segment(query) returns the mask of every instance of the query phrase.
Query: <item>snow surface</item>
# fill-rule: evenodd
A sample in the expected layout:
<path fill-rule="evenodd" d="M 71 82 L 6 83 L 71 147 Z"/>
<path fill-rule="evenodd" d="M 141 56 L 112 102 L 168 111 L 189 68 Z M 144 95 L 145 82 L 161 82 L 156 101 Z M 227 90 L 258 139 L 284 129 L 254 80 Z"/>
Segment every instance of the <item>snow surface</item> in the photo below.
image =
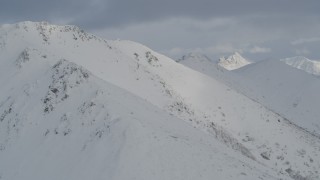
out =
<path fill-rule="evenodd" d="M 300 56 L 295 57 L 282 59 L 281 60 L 281 61 L 291 66 L 304 71 L 311 74 L 315 75 L 320 76 L 320 62 L 318 61 L 310 60 L 307 58 Z"/>
<path fill-rule="evenodd" d="M 289 66 L 277 60 L 267 60 L 252 64 L 240 69 L 231 72 L 229 71 L 224 71 L 215 64 L 208 61 L 207 63 L 193 59 L 191 60 L 182 61 L 181 63 L 191 68 L 215 78 L 240 92 L 253 100 L 258 102 L 277 113 L 303 128 L 320 137 L 320 120 L 319 122 L 320 113 L 318 109 L 320 102 L 319 96 L 316 96 L 320 90 L 320 84 L 319 79 Z"/>
<path fill-rule="evenodd" d="M 319 138 L 293 124 L 286 118 L 231 88 L 218 78 L 213 78 L 184 66 L 142 45 L 129 41 L 107 41 L 85 32 L 74 26 L 57 26 L 46 23 L 23 22 L 13 25 L 4 25 L 0 30 L 0 114 L 0 150 L 0 178 L 5 179 L 182 179 L 279 179 L 318 179 L 320 166 L 320 142 Z"/>
<path fill-rule="evenodd" d="M 320 120 L 319 122 L 320 113 L 319 109 L 320 105 L 320 96 L 316 95 L 320 93 L 320 79 L 313 76 L 302 71 L 298 70 L 276 60 L 267 60 L 239 70 L 238 74 L 248 79 L 247 83 L 244 83 L 248 91 L 254 92 L 250 96 L 255 98 L 255 100 L 260 102 L 270 108 L 281 114 L 292 122 L 320 137 Z"/>
<path fill-rule="evenodd" d="M 235 54 L 228 56 L 230 57 L 225 58 L 225 57 L 220 58 L 219 61 L 218 65 L 228 70 L 234 70 L 240 68 L 249 64 L 251 64 L 251 62 L 242 57 L 238 52 L 233 53 Z"/>
<path fill-rule="evenodd" d="M 297 125 L 297 127 L 303 131 L 305 131 L 319 139 L 320 131 L 320 123 L 319 119 L 320 115 L 318 109 L 320 101 L 319 96 L 316 96 L 320 90 L 320 86 L 319 79 L 291 67 L 279 61 L 268 60 L 246 66 L 235 71 L 227 71 L 220 68 L 217 64 L 197 59 L 190 59 L 178 62 L 184 65 L 214 78 L 234 89 L 256 102 L 260 103 L 270 110 L 281 116 L 294 126 Z M 301 88 L 302 86 L 306 88 Z"/>
<path fill-rule="evenodd" d="M 0 169 L 1 179 L 119 179 L 207 179 L 214 177 L 221 179 L 276 179 L 277 175 L 274 171 L 240 155 L 231 149 L 227 149 L 224 145 L 211 136 L 195 129 L 189 125 L 134 95 L 99 79 L 83 68 L 65 60 L 59 60 L 49 56 L 45 59 L 31 56 L 33 62 L 27 62 L 22 69 L 18 69 L 11 64 L 5 67 L 14 74 L 1 90 L 1 94 L 9 95 L 7 99 L 1 104 L 1 108 L 8 112 L 1 121 L 1 134 Z"/>

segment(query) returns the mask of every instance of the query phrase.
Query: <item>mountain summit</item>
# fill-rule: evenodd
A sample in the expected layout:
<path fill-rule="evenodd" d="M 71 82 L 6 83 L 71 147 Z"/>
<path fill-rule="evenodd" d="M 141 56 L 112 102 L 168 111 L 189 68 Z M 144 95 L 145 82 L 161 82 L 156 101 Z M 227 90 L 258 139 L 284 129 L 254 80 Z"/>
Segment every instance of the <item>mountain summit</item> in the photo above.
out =
<path fill-rule="evenodd" d="M 317 61 L 311 60 L 305 57 L 301 56 L 297 56 L 295 57 L 287 58 L 279 60 L 293 67 L 314 75 L 320 76 L 320 61 Z"/>
<path fill-rule="evenodd" d="M 219 61 L 218 65 L 228 70 L 234 70 L 240 68 L 249 64 L 251 64 L 251 62 L 247 60 L 240 55 L 240 53 L 236 52 L 234 54 L 229 56 L 230 57 L 225 58 L 225 57 L 220 58 Z"/>

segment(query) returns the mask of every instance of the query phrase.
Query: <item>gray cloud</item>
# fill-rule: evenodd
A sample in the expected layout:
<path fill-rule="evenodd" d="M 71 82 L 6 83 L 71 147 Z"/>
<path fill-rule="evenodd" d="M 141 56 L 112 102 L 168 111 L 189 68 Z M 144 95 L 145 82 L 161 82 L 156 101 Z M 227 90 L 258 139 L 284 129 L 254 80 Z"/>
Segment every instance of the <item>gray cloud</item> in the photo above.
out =
<path fill-rule="evenodd" d="M 85 11 L 89 4 L 89 2 L 82 0 L 56 0 L 52 1 L 32 0 L 2 0 L 0 8 L 0 15 L 4 19 L 1 19 L 2 23 L 10 23 L 20 21 L 30 20 L 35 21 L 39 21 L 44 20 L 53 21 L 57 19 L 76 19 L 80 16 L 81 12 Z"/>
<path fill-rule="evenodd" d="M 253 54 L 260 53 L 267 53 L 272 51 L 270 50 L 272 49 L 263 47 L 255 46 L 250 49 L 248 51 Z"/>
<path fill-rule="evenodd" d="M 29 19 L 30 20 L 53 19 L 70 19 L 75 24 L 89 28 L 124 26 L 130 24 L 147 22 L 172 17 L 184 17 L 200 19 L 209 19 L 213 17 L 227 17 L 248 15 L 258 15 L 281 14 L 305 16 L 310 16 L 314 14 L 319 14 L 318 8 L 320 4 L 318 0 L 300 1 L 302 0 L 240 0 L 200 0 L 196 1 L 192 0 L 106 0 L 46 0 L 30 0 L 26 1 L 22 0 L 2 0 L 0 8 L 0 15 L 9 21 L 13 21 Z"/>
<path fill-rule="evenodd" d="M 290 43 L 293 45 L 298 45 L 307 43 L 311 43 L 320 41 L 320 37 L 314 37 L 310 38 L 302 38 L 295 40 Z"/>
<path fill-rule="evenodd" d="M 84 13 L 75 20 L 75 23 L 83 25 L 87 27 L 105 27 L 124 26 L 131 24 L 153 21 L 173 17 L 184 17 L 204 20 L 205 19 L 209 19 L 213 17 L 227 17 L 250 16 L 259 16 L 278 15 L 306 17 L 312 16 L 315 14 L 320 14 L 318 8 L 320 4 L 318 0 L 311 0 L 307 3 L 300 0 L 270 0 L 266 1 L 262 0 L 212 0 L 200 0 L 196 1 L 192 0 L 142 0 L 110 0 L 106 1 L 99 1 L 99 8 L 95 9 L 88 13 Z"/>

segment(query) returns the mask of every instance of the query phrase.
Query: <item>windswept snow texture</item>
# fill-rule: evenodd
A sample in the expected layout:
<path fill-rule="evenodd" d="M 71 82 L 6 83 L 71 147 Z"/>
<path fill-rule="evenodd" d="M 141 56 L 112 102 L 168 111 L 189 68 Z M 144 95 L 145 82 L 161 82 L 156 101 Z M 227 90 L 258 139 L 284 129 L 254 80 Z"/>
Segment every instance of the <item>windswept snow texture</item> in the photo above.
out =
<path fill-rule="evenodd" d="M 228 70 L 234 70 L 240 68 L 249 64 L 251 64 L 251 62 L 242 57 L 237 51 L 235 54 L 231 55 L 228 57 L 227 58 L 223 57 L 219 59 L 219 61 L 218 65 L 219 65 L 224 68 Z"/>
<path fill-rule="evenodd" d="M 161 179 L 313 179 L 319 179 L 320 159 L 320 139 L 291 123 L 285 118 L 226 85 L 221 81 L 188 68 L 142 45 L 129 41 L 107 41 L 85 32 L 74 26 L 57 26 L 44 23 L 23 22 L 13 25 L 3 25 L 0 30 L 0 169 L 1 179 Z"/>
<path fill-rule="evenodd" d="M 311 74 L 318 76 L 320 76 L 320 62 L 318 61 L 316 61 L 310 60 L 306 58 L 301 56 L 299 56 L 295 57 L 282 59 L 280 60 L 287 64 L 291 66 L 304 71 Z"/>

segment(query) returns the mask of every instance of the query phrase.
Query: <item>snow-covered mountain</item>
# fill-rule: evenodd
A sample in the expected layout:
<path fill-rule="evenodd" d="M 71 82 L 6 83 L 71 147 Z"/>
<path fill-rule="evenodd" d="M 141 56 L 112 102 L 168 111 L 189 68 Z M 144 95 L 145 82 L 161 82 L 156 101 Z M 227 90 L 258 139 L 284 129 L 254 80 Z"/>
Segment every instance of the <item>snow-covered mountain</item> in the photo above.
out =
<path fill-rule="evenodd" d="M 142 45 L 128 41 L 107 41 L 85 32 L 74 26 L 59 26 L 42 23 L 25 22 L 12 25 L 3 25 L 0 29 L 0 147 L 0 178 L 5 179 L 182 179 L 209 179 L 213 177 L 220 179 L 300 179 L 304 178 L 315 179 L 319 178 L 320 158 L 319 154 L 320 144 L 319 138 L 293 124 L 287 119 L 231 88 L 218 80 L 186 67 Z"/>
<path fill-rule="evenodd" d="M 296 57 L 281 59 L 281 61 L 293 67 L 304 71 L 311 74 L 315 75 L 320 76 L 320 61 L 314 61 L 309 59 L 305 57 L 299 56 Z"/>
<path fill-rule="evenodd" d="M 175 61 L 177 62 L 184 65 L 185 66 L 202 73 L 205 74 L 215 73 L 217 75 L 219 74 L 214 72 L 219 71 L 226 71 L 226 69 L 218 65 L 218 62 L 216 62 L 207 57 L 206 55 L 198 53 L 189 53 L 189 54 L 182 56 L 179 60 Z"/>
<path fill-rule="evenodd" d="M 233 53 L 235 54 L 228 56 L 230 57 L 225 58 L 225 57 L 220 58 L 219 61 L 218 65 L 228 70 L 234 70 L 240 68 L 249 64 L 251 64 L 251 62 L 242 57 L 238 52 Z"/>
<path fill-rule="evenodd" d="M 6 73 L 15 76 L 3 85 L 7 87 L 1 89 L 1 94 L 10 95 L 5 99 L 1 96 L 2 103 L 1 130 L 0 172 L 2 179 L 130 179 L 173 179 L 207 179 L 214 176 L 223 179 L 237 179 L 240 174 L 242 179 L 263 177 L 276 179 L 277 175 L 256 162 L 247 163 L 248 159 L 229 149 L 211 136 L 197 130 L 180 120 L 166 113 L 162 110 L 122 89 L 101 80 L 82 67 L 65 60 L 59 60 L 47 54 L 29 53 L 29 59 L 19 68 L 13 63 L 8 64 Z"/>

